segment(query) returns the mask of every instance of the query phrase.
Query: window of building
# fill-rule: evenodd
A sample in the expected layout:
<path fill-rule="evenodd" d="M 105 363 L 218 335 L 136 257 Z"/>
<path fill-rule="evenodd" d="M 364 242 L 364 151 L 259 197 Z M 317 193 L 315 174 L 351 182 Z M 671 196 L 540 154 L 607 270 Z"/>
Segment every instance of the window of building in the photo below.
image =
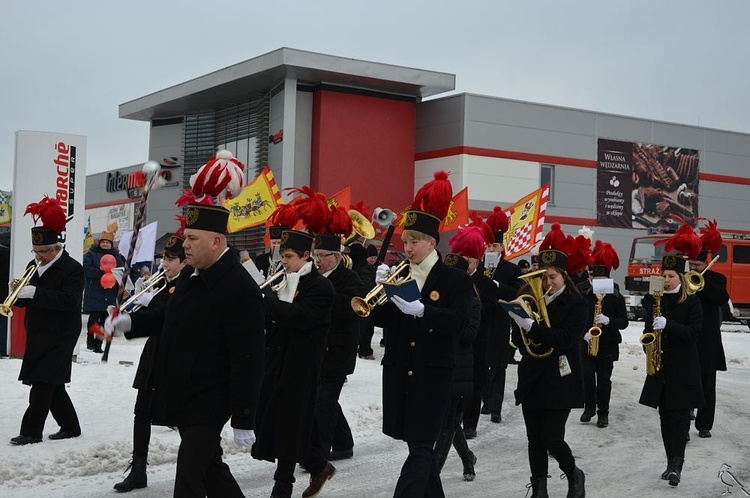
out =
<path fill-rule="evenodd" d="M 551 164 L 540 164 L 540 187 L 548 183 L 550 185 L 549 189 L 548 204 L 554 205 L 555 201 L 554 193 L 555 191 L 554 185 L 555 187 L 554 177 L 555 165 Z"/>

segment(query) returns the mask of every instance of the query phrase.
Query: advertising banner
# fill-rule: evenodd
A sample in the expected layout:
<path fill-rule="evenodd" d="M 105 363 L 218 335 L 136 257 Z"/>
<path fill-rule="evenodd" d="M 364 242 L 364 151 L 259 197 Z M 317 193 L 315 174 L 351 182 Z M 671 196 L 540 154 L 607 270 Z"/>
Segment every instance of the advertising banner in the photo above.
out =
<path fill-rule="evenodd" d="M 675 228 L 681 223 L 669 216 L 673 213 L 692 224 L 698 216 L 699 152 L 693 149 L 605 139 L 598 139 L 597 195 L 597 221 L 600 226 L 619 228 L 651 228 L 663 230 Z"/>

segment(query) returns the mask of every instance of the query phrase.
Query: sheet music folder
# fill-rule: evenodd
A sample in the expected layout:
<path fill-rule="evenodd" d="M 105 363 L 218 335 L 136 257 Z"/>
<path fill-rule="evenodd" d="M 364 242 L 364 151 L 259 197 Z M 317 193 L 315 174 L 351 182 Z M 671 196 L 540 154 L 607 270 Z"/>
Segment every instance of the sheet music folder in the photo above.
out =
<path fill-rule="evenodd" d="M 515 302 L 508 302 L 503 300 L 499 300 L 498 304 L 508 313 L 512 312 L 522 318 L 531 318 L 524 309 L 521 305 Z"/>
<path fill-rule="evenodd" d="M 384 290 L 389 300 L 395 295 L 397 295 L 407 302 L 411 302 L 421 299 L 421 294 L 415 280 L 410 280 L 400 284 L 395 284 L 383 283 Z"/>

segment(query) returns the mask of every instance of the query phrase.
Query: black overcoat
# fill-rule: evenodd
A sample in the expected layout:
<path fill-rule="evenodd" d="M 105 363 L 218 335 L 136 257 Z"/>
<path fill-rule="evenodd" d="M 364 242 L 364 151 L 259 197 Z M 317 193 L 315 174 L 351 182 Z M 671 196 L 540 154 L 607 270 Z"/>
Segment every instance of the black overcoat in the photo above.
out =
<path fill-rule="evenodd" d="M 200 425 L 224 425 L 231 416 L 231 427 L 248 430 L 254 428 L 256 409 L 263 368 L 264 348 L 264 306 L 260 289 L 240 263 L 235 252 L 227 251 L 210 267 L 195 275 L 192 266 L 186 266 L 177 278 L 173 293 L 166 307 L 145 310 L 132 315 L 132 331 L 143 329 L 149 330 L 162 324 L 154 367 L 154 398 L 152 408 L 152 422 L 157 425 L 181 426 Z"/>
<path fill-rule="evenodd" d="M 512 320 L 501 307 L 496 312 L 497 326 L 490 329 L 487 346 L 487 367 L 507 367 L 510 350 L 510 333 Z M 491 277 L 496 282 L 497 290 L 497 299 L 508 301 L 515 299 L 519 290 L 525 282 L 517 277 L 521 276 L 520 268 L 516 265 L 501 258 Z"/>
<path fill-rule="evenodd" d="M 702 311 L 699 298 L 691 294 L 683 303 L 678 303 L 679 293 L 675 294 L 664 294 L 661 299 L 661 315 L 667 319 L 665 328 L 661 334 L 662 358 L 662 369 L 655 375 L 646 377 L 639 402 L 644 405 L 655 408 L 660 407 L 668 410 L 700 408 L 705 406 L 697 347 L 697 342 L 702 328 Z M 651 331 L 653 316 L 653 298 L 647 294 L 641 303 L 647 310 L 644 331 Z"/>
<path fill-rule="evenodd" d="M 93 247 L 83 255 L 83 269 L 85 277 L 85 282 L 83 312 L 85 313 L 106 311 L 108 306 L 115 305 L 117 293 L 119 288 L 119 282 L 109 289 L 104 289 L 101 285 L 100 281 L 101 277 L 104 273 L 100 268 L 100 262 L 102 257 L 108 253 L 115 257 L 117 267 L 124 267 L 124 259 L 117 249 L 113 248 L 108 250 L 104 250 L 97 245 Z"/>
<path fill-rule="evenodd" d="M 452 388 L 452 382 L 459 336 L 468 321 L 472 291 L 472 280 L 466 272 L 447 266 L 439 259 L 430 271 L 421 292 L 421 302 L 425 305 L 424 315 L 420 318 L 404 314 L 391 302 L 374 308 L 371 315 L 376 326 L 387 327 L 389 332 L 383 361 L 383 432 L 391 438 L 414 442 L 436 442 L 444 418 Z"/>
<path fill-rule="evenodd" d="M 311 437 L 318 380 L 328 331 L 331 323 L 331 312 L 334 300 L 333 285 L 312 266 L 311 272 L 300 278 L 295 297 L 291 303 L 278 300 L 275 295 L 267 295 L 266 300 L 266 362 L 257 417 L 257 440 L 252 449 L 252 454 L 256 459 L 272 461 L 280 459 L 302 462 Z"/>
<path fill-rule="evenodd" d="M 700 300 L 703 316 L 702 330 L 697 342 L 698 352 L 702 371 L 727 371 L 726 360 L 722 340 L 721 332 L 722 314 L 721 309 L 728 303 L 729 297 L 727 290 L 727 281 L 725 276 L 720 273 L 709 270 L 704 273 L 704 288 L 696 294 Z"/>
<path fill-rule="evenodd" d="M 480 296 L 481 304 L 481 317 L 478 331 L 472 348 L 473 352 L 473 366 L 474 372 L 473 381 L 484 385 L 487 375 L 487 343 L 490 337 L 497 338 L 499 335 L 495 329 L 499 328 L 498 318 L 499 306 L 497 302 L 498 298 L 498 286 L 478 268 L 471 276 L 475 287 Z"/>
<path fill-rule="evenodd" d="M 618 286 L 615 284 L 614 294 L 606 294 L 602 300 L 602 313 L 610 319 L 610 323 L 606 325 L 598 324 L 602 331 L 599 337 L 599 357 L 611 357 L 612 361 L 619 361 L 619 345 L 622 341 L 622 336 L 620 331 L 628 327 L 629 323 L 624 295 L 620 294 Z M 587 280 L 577 286 L 588 303 L 589 328 L 594 325 L 594 313 L 597 300 L 597 296 L 592 291 L 592 284 Z M 584 356 L 588 355 L 588 344 L 584 340 L 582 344 Z"/>
<path fill-rule="evenodd" d="M 37 287 L 33 299 L 18 299 L 15 305 L 26 308 L 25 319 L 26 339 L 25 350 L 19 378 L 25 384 L 41 383 L 57 385 L 70 382 L 72 365 L 72 354 L 82 329 L 81 304 L 84 282 L 83 270 L 81 264 L 69 256 L 64 249 L 59 258 L 48 267 L 41 277 L 36 271 L 28 284 Z M 28 264 L 27 268 L 36 264 L 33 260 Z"/>
<path fill-rule="evenodd" d="M 459 342 L 456 359 L 456 364 L 453 381 L 453 388 L 452 392 L 453 396 L 462 396 L 467 398 L 471 396 L 473 392 L 474 374 L 474 361 L 473 346 L 479 330 L 482 310 L 482 304 L 479 298 L 472 294 L 470 312 L 467 324 L 460 333 Z"/>
<path fill-rule="evenodd" d="M 555 350 L 545 358 L 535 358 L 530 356 L 525 347 L 518 328 L 514 326 L 513 339 L 522 355 L 522 359 L 518 367 L 518 384 L 515 394 L 516 404 L 539 409 L 570 409 L 584 406 L 584 394 L 582 370 L 580 355 L 583 336 L 588 329 L 588 308 L 585 300 L 581 295 L 569 296 L 564 291 L 547 305 L 551 327 L 541 324 L 534 323 L 529 333 L 530 339 L 542 345 L 534 352 L 546 352 L 551 346 Z M 560 364 L 562 355 L 567 357 L 571 374 L 561 376 Z"/>
<path fill-rule="evenodd" d="M 354 372 L 356 362 L 359 339 L 360 317 L 355 314 L 351 306 L 351 299 L 356 296 L 361 296 L 363 292 L 363 284 L 357 273 L 340 264 L 327 277 L 335 292 L 334 302 L 331 314 L 331 323 L 328 333 L 321 371 L 321 376 L 345 376 Z"/>

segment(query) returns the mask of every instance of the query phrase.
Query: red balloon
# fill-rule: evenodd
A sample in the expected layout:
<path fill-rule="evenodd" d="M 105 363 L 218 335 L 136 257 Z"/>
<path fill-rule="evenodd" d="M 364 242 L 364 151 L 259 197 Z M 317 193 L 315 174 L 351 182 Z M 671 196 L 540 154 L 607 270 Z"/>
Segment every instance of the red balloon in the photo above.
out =
<path fill-rule="evenodd" d="M 100 281 L 101 286 L 105 289 L 110 289 L 115 286 L 116 282 L 116 278 L 111 272 L 107 272 L 101 276 Z"/>
<path fill-rule="evenodd" d="M 115 268 L 117 263 L 115 257 L 110 254 L 105 254 L 100 261 L 100 269 L 106 272 L 108 272 Z"/>

